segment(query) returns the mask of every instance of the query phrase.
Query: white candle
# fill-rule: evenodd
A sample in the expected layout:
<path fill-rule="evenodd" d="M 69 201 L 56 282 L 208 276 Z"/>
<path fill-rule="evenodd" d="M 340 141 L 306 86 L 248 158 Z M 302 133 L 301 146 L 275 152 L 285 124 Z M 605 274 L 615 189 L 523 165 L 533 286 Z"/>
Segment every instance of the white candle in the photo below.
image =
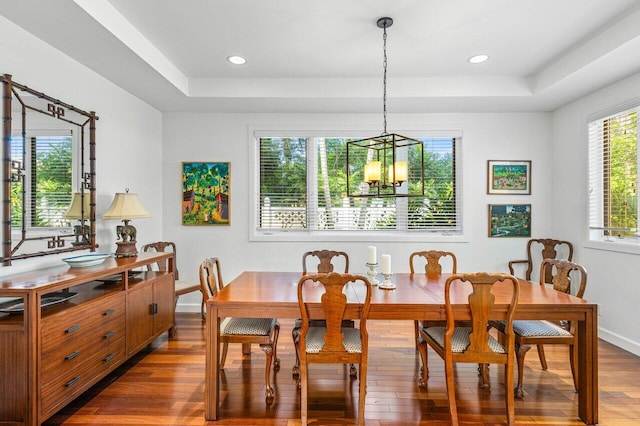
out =
<path fill-rule="evenodd" d="M 375 246 L 368 246 L 368 259 L 367 263 L 372 264 L 376 264 L 377 261 L 376 248 Z"/>
<path fill-rule="evenodd" d="M 383 274 L 391 274 L 391 256 L 387 254 L 383 254 L 381 258 L 382 258 L 382 265 L 381 270 Z"/>

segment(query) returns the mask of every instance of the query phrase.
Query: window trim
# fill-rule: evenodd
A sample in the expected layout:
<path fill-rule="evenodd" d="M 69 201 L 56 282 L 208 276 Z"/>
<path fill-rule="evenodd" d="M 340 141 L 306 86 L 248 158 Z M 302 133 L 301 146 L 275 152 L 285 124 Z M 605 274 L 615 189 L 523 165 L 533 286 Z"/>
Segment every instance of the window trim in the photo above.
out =
<path fill-rule="evenodd" d="M 359 138 L 363 135 L 374 134 L 376 130 L 336 130 L 337 126 L 327 130 L 309 130 L 305 127 L 295 129 L 283 126 L 271 129 L 270 126 L 248 126 L 249 160 L 249 210 L 249 241 L 287 241 L 291 242 L 314 241 L 359 242 L 367 241 L 396 242 L 401 238 L 402 241 L 439 242 L 455 243 L 468 241 L 465 235 L 465 228 L 462 195 L 457 202 L 460 230 L 448 235 L 447 231 L 437 230 L 376 230 L 351 232 L 347 231 L 297 230 L 262 231 L 258 229 L 258 219 L 255 209 L 259 196 L 259 186 L 257 169 L 259 162 L 258 140 L 262 138 L 275 137 L 347 137 Z M 461 130 L 414 130 L 410 131 L 400 130 L 401 134 L 414 138 L 447 137 L 461 139 L 463 135 Z M 462 162 L 458 157 L 454 165 L 460 191 L 462 191 Z M 315 179 L 314 168 L 318 166 L 312 161 L 313 166 L 307 168 L 307 179 Z M 457 152 L 461 152 L 460 146 L 456 146 Z M 314 201 L 318 195 L 313 193 Z"/>

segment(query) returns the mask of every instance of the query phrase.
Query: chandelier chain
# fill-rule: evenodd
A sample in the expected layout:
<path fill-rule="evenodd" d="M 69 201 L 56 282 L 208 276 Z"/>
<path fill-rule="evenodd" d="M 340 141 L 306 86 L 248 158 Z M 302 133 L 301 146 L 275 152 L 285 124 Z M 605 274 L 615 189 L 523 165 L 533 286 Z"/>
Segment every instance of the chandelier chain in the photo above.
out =
<path fill-rule="evenodd" d="M 387 52 L 386 45 L 387 39 L 386 24 L 383 29 L 383 132 L 383 136 L 388 134 L 387 131 L 387 110 L 386 106 L 387 96 Z"/>

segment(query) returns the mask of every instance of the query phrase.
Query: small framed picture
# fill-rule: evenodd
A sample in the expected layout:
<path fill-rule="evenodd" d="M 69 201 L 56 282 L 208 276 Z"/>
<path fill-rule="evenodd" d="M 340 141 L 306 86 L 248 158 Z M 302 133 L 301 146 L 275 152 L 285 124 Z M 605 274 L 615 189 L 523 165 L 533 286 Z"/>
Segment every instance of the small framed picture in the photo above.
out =
<path fill-rule="evenodd" d="M 531 237 L 531 204 L 490 204 L 488 213 L 489 221 L 488 225 L 489 231 L 488 237 Z"/>
<path fill-rule="evenodd" d="M 488 160 L 488 194 L 531 195 L 531 161 L 510 161 Z"/>
<path fill-rule="evenodd" d="M 230 225 L 230 214 L 229 210 L 230 202 L 230 162 L 182 162 L 182 225 Z"/>

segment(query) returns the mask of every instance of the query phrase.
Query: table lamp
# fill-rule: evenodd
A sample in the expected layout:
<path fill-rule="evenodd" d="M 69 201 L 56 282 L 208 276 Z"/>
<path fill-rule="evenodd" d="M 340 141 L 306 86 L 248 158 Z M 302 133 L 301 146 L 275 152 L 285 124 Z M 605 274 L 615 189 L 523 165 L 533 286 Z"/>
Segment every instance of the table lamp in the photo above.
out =
<path fill-rule="evenodd" d="M 116 193 L 111 205 L 103 215 L 103 219 L 110 220 L 121 220 L 125 224 L 116 226 L 116 232 L 118 241 L 116 242 L 117 248 L 115 255 L 117 257 L 126 257 L 137 256 L 138 252 L 136 246 L 136 241 L 137 231 L 135 227 L 129 224 L 130 220 L 134 219 L 151 217 L 151 213 L 143 207 L 136 193 L 129 193 L 128 187 L 125 193 Z"/>
<path fill-rule="evenodd" d="M 74 235 L 76 238 L 75 242 L 70 243 L 74 246 L 80 246 L 89 244 L 89 240 L 90 226 L 85 224 L 85 221 L 89 219 L 90 211 L 90 197 L 89 193 L 73 193 L 71 203 L 68 209 L 64 214 L 64 218 L 71 220 L 78 220 L 79 224 L 74 226 Z"/>

